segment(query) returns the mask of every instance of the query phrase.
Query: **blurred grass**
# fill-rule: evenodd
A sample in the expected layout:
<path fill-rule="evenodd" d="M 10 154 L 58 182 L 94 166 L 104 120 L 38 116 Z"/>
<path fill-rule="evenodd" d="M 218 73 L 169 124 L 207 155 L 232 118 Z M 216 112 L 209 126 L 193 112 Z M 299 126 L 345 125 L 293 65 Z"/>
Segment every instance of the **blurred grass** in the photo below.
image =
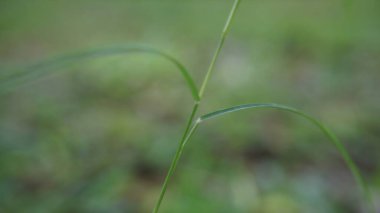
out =
<path fill-rule="evenodd" d="M 162 60 L 138 56 L 130 58 L 115 57 L 88 62 L 69 68 L 68 72 L 48 76 L 0 97 L 0 212 L 149 212 L 154 204 L 166 171 L 173 155 L 191 105 L 191 97 L 184 87 L 182 79 L 172 73 L 173 67 Z M 297 106 L 319 117 L 333 129 L 346 145 L 368 180 L 378 204 L 380 195 L 379 115 L 380 105 L 378 96 L 380 73 L 380 3 L 376 0 L 353 1 L 351 8 L 345 8 L 341 1 L 286 1 L 271 0 L 265 1 L 243 1 L 230 35 L 209 85 L 201 111 L 205 113 L 221 107 L 250 102 L 276 102 Z M 318 143 L 326 139 L 300 119 L 278 113 L 264 112 L 260 114 L 240 114 L 206 124 L 188 145 L 162 207 L 163 212 L 361 212 L 364 207 L 354 180 L 336 152 L 326 143 Z M 29 65 L 46 58 L 75 50 L 122 43 L 143 43 L 164 50 L 184 62 L 199 83 L 207 67 L 231 2 L 227 1 L 161 1 L 79 0 L 75 1 L 19 0 L 1 0 L 0 5 L 0 70 Z"/>

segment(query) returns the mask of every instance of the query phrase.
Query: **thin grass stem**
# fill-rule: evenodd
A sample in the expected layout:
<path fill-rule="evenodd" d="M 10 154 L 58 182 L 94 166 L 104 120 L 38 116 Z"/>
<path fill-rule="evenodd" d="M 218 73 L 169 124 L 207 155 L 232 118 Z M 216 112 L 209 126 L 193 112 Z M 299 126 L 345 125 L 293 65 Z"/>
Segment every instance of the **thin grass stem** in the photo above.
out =
<path fill-rule="evenodd" d="M 199 102 L 196 102 L 193 107 L 192 112 L 187 123 L 184 133 L 181 140 L 180 141 L 176 152 L 166 176 L 158 199 L 154 208 L 152 212 L 157 213 L 158 212 L 161 205 L 163 199 L 167 190 L 167 187 L 170 180 L 173 175 L 183 151 L 185 143 L 189 140 L 189 136 L 193 133 L 195 129 L 190 127 L 192 124 L 197 111 L 199 106 Z"/>
<path fill-rule="evenodd" d="M 235 0 L 234 4 L 226 22 L 220 38 L 219 42 L 212 59 L 207 72 L 204 79 L 199 92 L 199 97 L 202 98 L 209 80 L 212 72 L 214 70 L 215 64 L 220 54 L 222 48 L 225 42 L 225 40 L 230 29 L 230 26 L 233 19 L 236 13 L 238 7 L 241 1 L 242 0 Z"/>
<path fill-rule="evenodd" d="M 241 1 L 242 0 L 235 0 L 235 1 L 226 22 L 219 41 L 217 48 L 211 61 L 208 69 L 205 76 L 200 90 L 198 94 L 198 99 L 196 99 L 196 102 L 193 107 L 192 112 L 186 127 L 185 131 L 177 149 L 176 153 L 174 157 L 168 172 L 165 178 L 159 198 L 153 210 L 153 213 L 157 213 L 158 212 L 167 189 L 168 184 L 171 178 L 174 173 L 179 160 L 181 156 L 186 143 L 194 132 L 199 123 L 198 119 L 191 128 L 191 125 L 198 110 L 199 105 L 205 90 L 213 69 L 221 51 L 230 28 L 231 22 Z"/>

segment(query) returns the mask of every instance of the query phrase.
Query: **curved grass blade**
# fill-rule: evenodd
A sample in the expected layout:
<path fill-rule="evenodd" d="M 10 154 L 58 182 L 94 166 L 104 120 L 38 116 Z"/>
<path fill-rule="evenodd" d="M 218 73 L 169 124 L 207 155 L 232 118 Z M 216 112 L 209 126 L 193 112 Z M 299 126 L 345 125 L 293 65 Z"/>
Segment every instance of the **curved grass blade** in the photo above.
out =
<path fill-rule="evenodd" d="M 138 46 L 121 46 L 101 48 L 93 49 L 69 54 L 47 60 L 23 69 L 7 76 L 0 77 L 0 92 L 8 91 L 21 84 L 26 82 L 37 78 L 52 71 L 63 67 L 69 64 L 84 60 L 103 57 L 107 56 L 127 54 L 134 53 L 144 53 L 156 55 L 164 58 L 174 64 L 178 69 L 182 75 L 186 82 L 188 87 L 190 90 L 194 100 L 199 102 L 199 93 L 195 83 L 193 79 L 187 69 L 177 60 L 173 57 L 165 53 L 150 47 L 142 46 Z"/>
<path fill-rule="evenodd" d="M 291 112 L 296 114 L 308 120 L 320 129 L 330 140 L 337 149 L 340 154 L 353 175 L 356 182 L 363 192 L 366 200 L 368 202 L 370 211 L 375 213 L 375 207 L 372 201 L 372 198 L 368 187 L 357 166 L 352 159 L 341 141 L 327 128 L 320 122 L 316 119 L 294 108 L 282 105 L 274 104 L 246 104 L 244 105 L 234 106 L 234 107 L 223 109 L 213 112 L 201 116 L 197 122 L 200 123 L 204 121 L 225 115 L 231 113 L 247 109 L 260 109 L 271 108 Z"/>

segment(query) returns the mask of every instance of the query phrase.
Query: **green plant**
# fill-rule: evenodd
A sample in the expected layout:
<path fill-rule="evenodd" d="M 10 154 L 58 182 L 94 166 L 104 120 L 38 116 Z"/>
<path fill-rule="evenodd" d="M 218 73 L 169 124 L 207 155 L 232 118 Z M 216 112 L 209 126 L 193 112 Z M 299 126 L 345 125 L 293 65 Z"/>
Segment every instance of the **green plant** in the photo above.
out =
<path fill-rule="evenodd" d="M 177 60 L 173 57 L 161 51 L 147 47 L 141 46 L 120 46 L 90 50 L 67 55 L 37 64 L 9 75 L 5 75 L 0 78 L 0 88 L 2 93 L 10 90 L 16 86 L 42 75 L 75 62 L 88 59 L 118 54 L 125 54 L 141 52 L 142 53 L 153 54 L 165 58 L 176 66 L 185 80 L 187 86 L 191 92 L 194 102 L 192 110 L 187 122 L 186 127 L 170 167 L 163 184 L 162 189 L 155 206 L 152 212 L 158 212 L 166 192 L 169 183 L 175 171 L 182 154 L 185 146 L 201 123 L 214 118 L 222 116 L 229 113 L 247 109 L 266 109 L 270 108 L 290 112 L 299 115 L 309 121 L 321 130 L 338 150 L 353 175 L 358 186 L 362 189 L 368 203 L 373 212 L 375 211 L 372 205 L 371 196 L 368 188 L 358 168 L 351 158 L 347 151 L 337 137 L 318 120 L 296 109 L 286 106 L 275 104 L 250 104 L 240 105 L 233 107 L 215 111 L 196 118 L 197 113 L 206 90 L 207 85 L 224 44 L 225 40 L 230 28 L 231 24 L 241 0 L 235 0 L 234 4 L 221 34 L 219 42 L 199 90 L 190 74 L 184 66 Z"/>

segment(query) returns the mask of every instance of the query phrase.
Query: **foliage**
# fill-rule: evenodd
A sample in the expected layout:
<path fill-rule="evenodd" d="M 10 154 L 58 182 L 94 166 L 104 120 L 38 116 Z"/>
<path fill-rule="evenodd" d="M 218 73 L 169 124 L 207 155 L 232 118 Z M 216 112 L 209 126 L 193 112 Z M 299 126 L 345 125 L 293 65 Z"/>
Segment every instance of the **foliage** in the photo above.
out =
<path fill-rule="evenodd" d="M 275 104 L 248 104 L 220 110 L 205 114 L 196 119 L 200 104 L 203 103 L 203 98 L 206 88 L 221 52 L 223 46 L 233 18 L 240 3 L 240 0 L 235 0 L 233 7 L 221 35 L 217 48 L 206 73 L 202 84 L 199 91 L 197 88 L 195 82 L 191 76 L 190 72 L 177 60 L 173 57 L 167 54 L 157 50 L 143 46 L 119 46 L 108 48 L 103 48 L 75 53 L 56 58 L 9 74 L 5 72 L 0 79 L 0 84 L 4 92 L 14 89 L 15 87 L 28 81 L 49 73 L 54 69 L 65 67 L 69 64 L 86 59 L 137 52 L 151 53 L 162 57 L 173 63 L 178 69 L 184 78 L 186 84 L 192 95 L 194 102 L 193 108 L 190 115 L 184 132 L 182 138 L 179 143 L 178 148 L 172 162 L 153 212 L 158 212 L 163 199 L 172 176 L 173 176 L 186 144 L 190 139 L 197 128 L 202 122 L 227 114 L 245 109 L 268 108 L 273 108 L 288 111 L 302 116 L 321 129 L 324 134 L 330 139 L 332 143 L 337 149 L 351 171 L 357 183 L 362 189 L 368 202 L 371 203 L 371 197 L 366 183 L 363 179 L 356 165 L 342 144 L 335 135 L 316 119 L 296 109 L 281 105 Z"/>

